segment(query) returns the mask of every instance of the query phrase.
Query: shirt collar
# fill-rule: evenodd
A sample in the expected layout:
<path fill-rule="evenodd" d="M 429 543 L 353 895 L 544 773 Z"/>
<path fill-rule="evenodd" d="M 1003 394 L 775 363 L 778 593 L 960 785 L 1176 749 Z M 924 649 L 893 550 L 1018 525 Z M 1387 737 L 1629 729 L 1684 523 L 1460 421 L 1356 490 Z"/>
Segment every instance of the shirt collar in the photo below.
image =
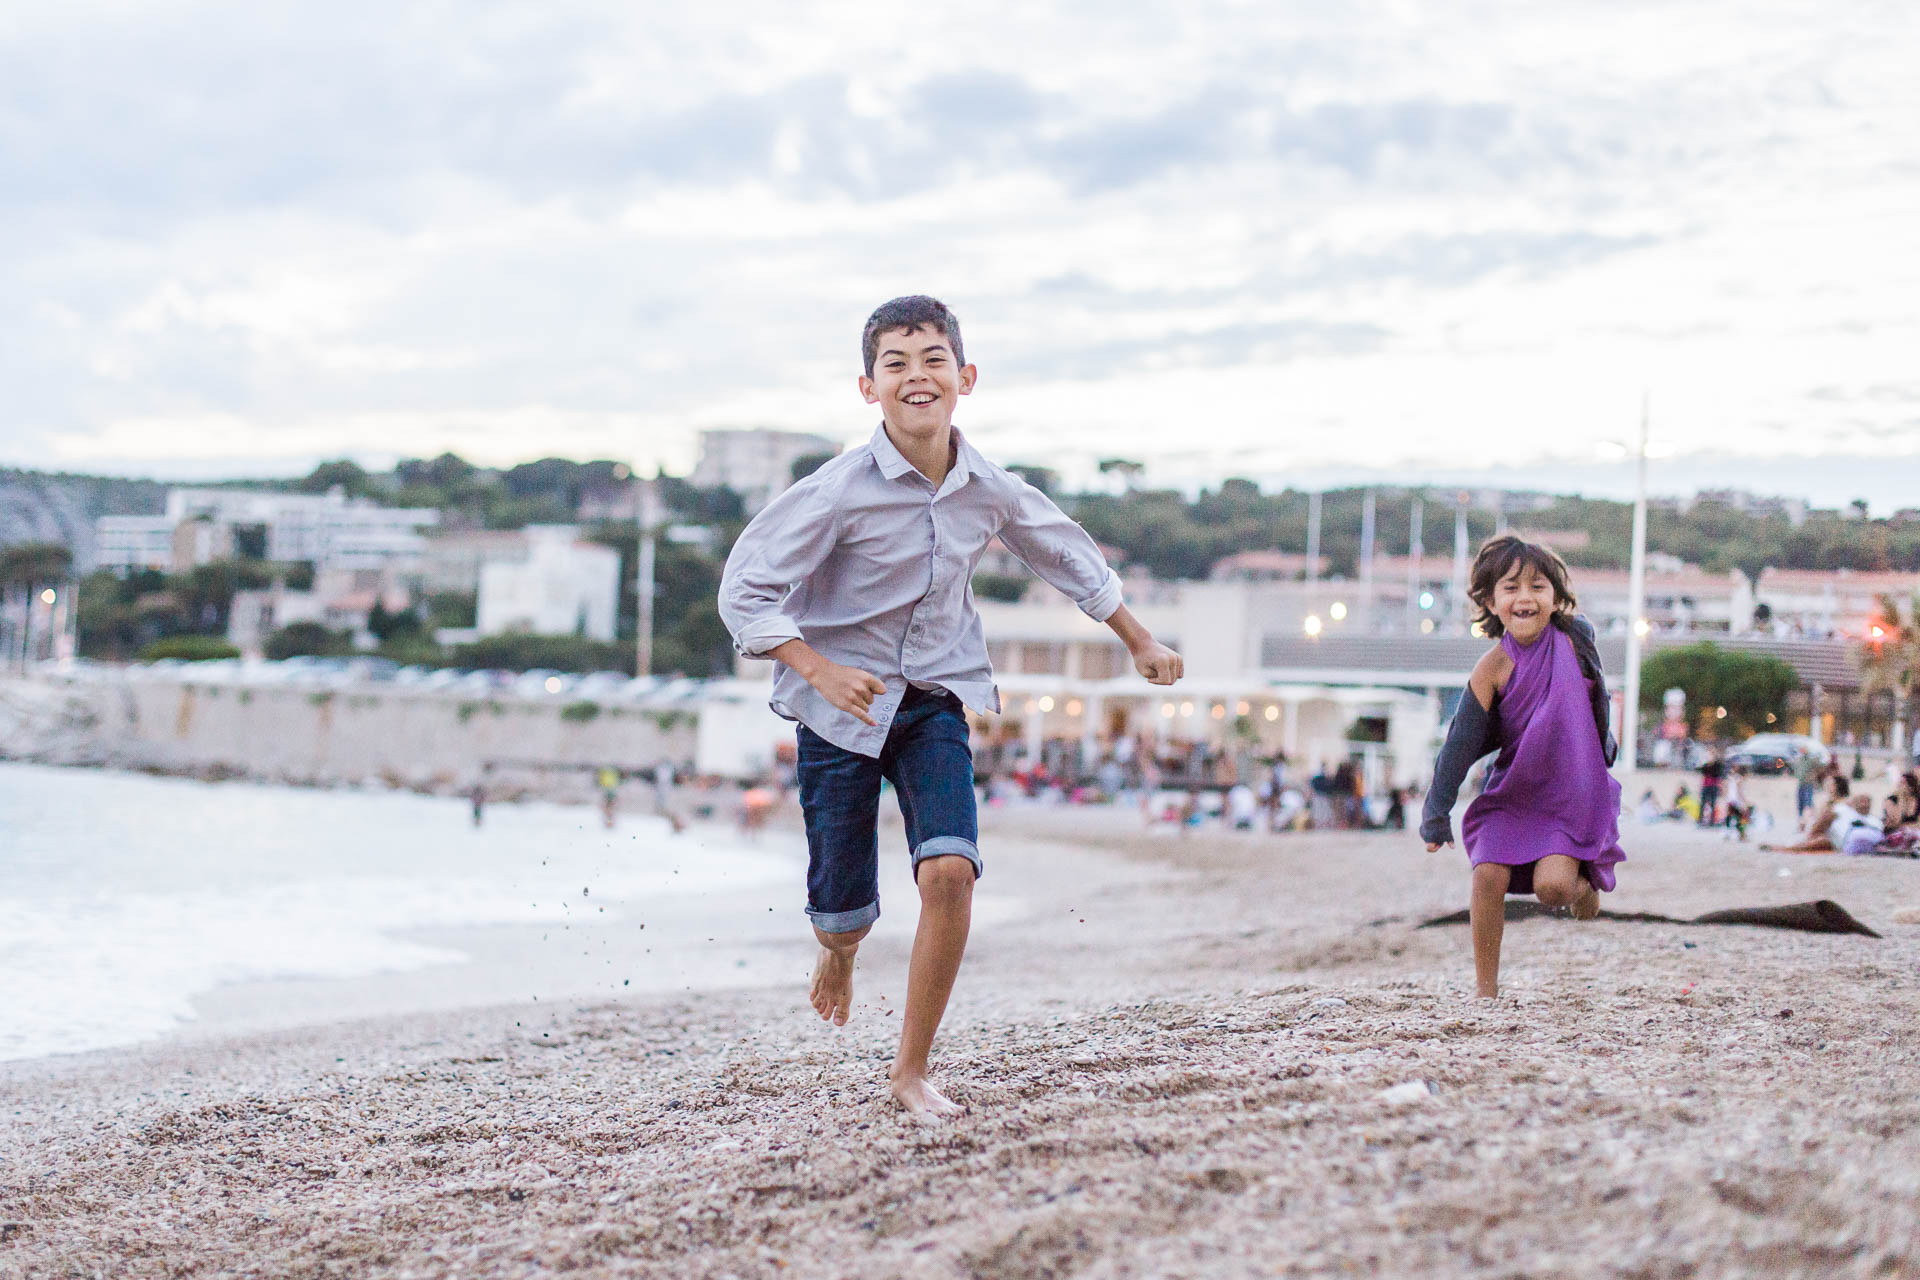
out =
<path fill-rule="evenodd" d="M 919 474 L 916 467 L 901 454 L 888 435 L 883 423 L 876 428 L 870 443 L 871 452 L 883 476 L 890 480 L 896 480 L 908 474 Z M 971 457 L 973 450 L 957 427 L 950 427 L 954 443 L 954 462 L 938 491 L 944 493 L 956 490 L 969 480 L 975 467 Z"/>

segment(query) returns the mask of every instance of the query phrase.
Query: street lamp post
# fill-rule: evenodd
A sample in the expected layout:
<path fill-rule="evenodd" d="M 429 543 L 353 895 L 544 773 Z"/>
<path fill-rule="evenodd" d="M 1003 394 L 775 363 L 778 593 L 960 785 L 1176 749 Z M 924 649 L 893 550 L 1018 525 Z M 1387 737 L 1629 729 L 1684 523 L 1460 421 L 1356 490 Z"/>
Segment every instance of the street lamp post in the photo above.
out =
<path fill-rule="evenodd" d="M 1633 518 L 1629 578 L 1629 622 L 1624 677 L 1623 727 L 1618 768 L 1624 773 L 1636 767 L 1643 637 L 1645 585 L 1645 552 L 1647 513 L 1647 461 L 1650 405 L 1648 396 L 1643 393 L 1643 409 L 1636 465 L 1636 495 Z"/>
<path fill-rule="evenodd" d="M 650 674 L 652 662 L 652 641 L 655 595 L 655 563 L 656 547 L 655 482 L 636 477 L 638 542 L 637 571 L 636 676 L 644 677 Z"/>

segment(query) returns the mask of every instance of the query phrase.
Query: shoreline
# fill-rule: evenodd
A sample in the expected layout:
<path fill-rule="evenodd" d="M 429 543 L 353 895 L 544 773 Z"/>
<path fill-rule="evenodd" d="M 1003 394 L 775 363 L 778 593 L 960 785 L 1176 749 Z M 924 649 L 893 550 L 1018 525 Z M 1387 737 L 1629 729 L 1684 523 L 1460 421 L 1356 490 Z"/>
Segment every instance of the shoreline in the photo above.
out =
<path fill-rule="evenodd" d="M 1920 1102 L 1910 1098 L 1920 1006 L 1920 929 L 1896 919 L 1920 905 L 1920 868 L 1905 860 L 1792 858 L 1685 832 L 1634 829 L 1613 908 L 1674 913 L 1831 896 L 1887 937 L 1877 940 L 1749 929 L 1538 920 L 1509 926 L 1502 1002 L 1474 1002 L 1464 929 L 1411 927 L 1465 900 L 1464 854 L 1424 855 L 1405 833 L 1149 836 L 1079 814 L 984 814 L 988 875 L 1017 876 L 1036 896 L 1031 914 L 977 933 L 935 1056 L 937 1079 L 971 1112 L 949 1125 L 913 1125 L 882 1100 L 906 964 L 903 938 L 879 937 L 862 951 L 854 1022 L 836 1033 L 803 1014 L 804 981 L 729 991 L 497 1006 L 1 1064 L 0 1275 L 94 1269 L 120 1275 L 284 1274 L 829 1276 L 1406 1274 L 1912 1274 L 1920 1265 L 1911 1224 L 1920 1205 Z M 1089 885 L 1077 864 L 1090 856 L 1139 873 Z"/>

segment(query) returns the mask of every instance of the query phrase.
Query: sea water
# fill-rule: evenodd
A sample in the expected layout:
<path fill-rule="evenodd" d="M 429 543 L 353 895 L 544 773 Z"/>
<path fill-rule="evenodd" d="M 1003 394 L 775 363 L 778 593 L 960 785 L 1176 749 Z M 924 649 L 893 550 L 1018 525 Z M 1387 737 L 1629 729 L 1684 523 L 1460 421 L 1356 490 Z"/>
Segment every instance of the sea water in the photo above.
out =
<path fill-rule="evenodd" d="M 633 978 L 607 968 L 607 990 L 628 984 L 719 985 L 770 977 L 743 957 L 690 970 L 686 957 L 736 917 L 762 934 L 805 935 L 797 901 L 805 855 L 785 833 L 772 833 L 761 847 L 708 829 L 677 836 L 652 816 L 627 815 L 609 832 L 594 809 L 538 803 L 490 805 L 476 829 L 464 800 L 382 791 L 302 789 L 0 764 L 0 1060 L 134 1043 L 179 1030 L 196 1016 L 195 998 L 224 986 L 284 979 L 351 979 L 461 964 L 468 956 L 444 937 L 471 926 L 536 926 L 534 945 L 569 946 L 586 930 L 651 929 L 631 959 L 654 968 Z"/>

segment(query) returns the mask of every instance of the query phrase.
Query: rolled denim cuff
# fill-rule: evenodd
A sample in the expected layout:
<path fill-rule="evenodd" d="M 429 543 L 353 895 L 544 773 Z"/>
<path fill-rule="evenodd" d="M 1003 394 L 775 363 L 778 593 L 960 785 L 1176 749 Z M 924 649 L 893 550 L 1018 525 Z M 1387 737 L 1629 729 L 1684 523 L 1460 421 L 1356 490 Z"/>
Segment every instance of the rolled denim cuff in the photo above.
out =
<path fill-rule="evenodd" d="M 814 927 L 822 932 L 833 934 L 853 932 L 871 924 L 881 915 L 878 901 L 864 907 L 842 912 L 817 912 L 808 907 L 806 912 Z"/>
<path fill-rule="evenodd" d="M 975 843 L 963 837 L 953 836 L 937 836 L 924 841 L 912 854 L 912 863 L 917 880 L 917 868 L 926 859 L 942 856 L 962 856 L 972 864 L 976 880 L 983 874 L 983 863 Z"/>

